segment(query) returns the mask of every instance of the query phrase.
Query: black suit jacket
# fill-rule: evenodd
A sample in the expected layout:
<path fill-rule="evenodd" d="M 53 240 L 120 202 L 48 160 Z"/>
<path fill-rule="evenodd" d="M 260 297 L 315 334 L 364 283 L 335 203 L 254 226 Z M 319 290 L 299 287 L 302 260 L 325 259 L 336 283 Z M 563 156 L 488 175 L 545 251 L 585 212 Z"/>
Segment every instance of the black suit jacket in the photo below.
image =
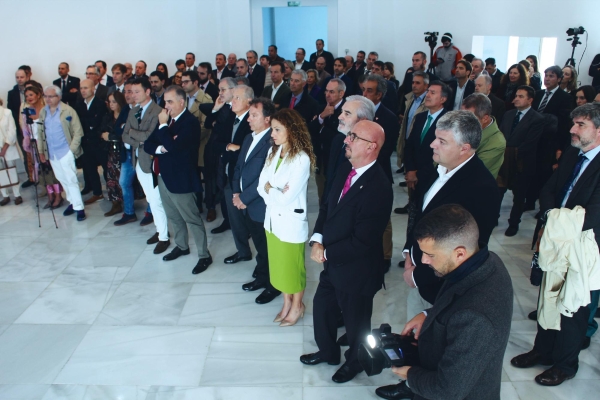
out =
<path fill-rule="evenodd" d="M 364 61 L 360 64 L 354 63 L 352 66 L 346 73 L 355 83 L 359 80 L 357 79 L 364 74 L 366 64 Z M 358 87 L 357 83 L 355 86 Z"/>
<path fill-rule="evenodd" d="M 233 120 L 230 131 L 221 130 L 215 140 L 213 151 L 221 157 L 220 164 L 223 173 L 228 164 L 227 175 L 230 179 L 230 182 L 233 179 L 235 167 L 240 153 L 241 148 L 237 151 L 226 151 L 226 147 L 230 143 L 241 146 L 246 136 L 252 133 L 248 120 L 249 113 L 248 112 L 240 122 L 234 137 L 231 137 L 233 130 L 235 118 L 235 113 L 232 112 Z"/>
<path fill-rule="evenodd" d="M 266 76 L 266 72 L 264 68 L 257 63 L 254 68 L 252 73 L 250 76 L 250 80 L 251 86 L 254 91 L 255 97 L 260 97 L 264 89 Z"/>
<path fill-rule="evenodd" d="M 293 109 L 299 113 L 303 118 L 308 126 L 313 119 L 315 115 L 319 112 L 319 105 L 317 101 L 305 91 L 304 91 L 300 100 L 295 104 Z M 291 102 L 292 94 L 291 91 L 285 100 L 282 101 L 282 108 L 289 108 Z"/>
<path fill-rule="evenodd" d="M 503 101 L 491 92 L 488 97 L 492 104 L 492 115 L 496 120 L 499 127 L 502 122 L 504 115 L 506 111 L 506 107 L 504 101 Z"/>
<path fill-rule="evenodd" d="M 343 74 L 341 78 L 340 79 L 345 83 L 346 87 L 344 98 L 345 96 L 345 98 L 351 95 L 353 95 L 354 91 L 354 82 L 352 78 L 346 74 Z M 333 79 L 335 79 L 333 75 L 325 79 L 323 84 L 323 88 L 326 88 L 328 83 Z"/>
<path fill-rule="evenodd" d="M 213 76 L 215 80 L 215 84 L 218 86 L 220 80 L 227 77 L 235 78 L 235 73 L 227 68 L 225 66 L 222 72 L 221 77 L 219 80 L 217 77 L 217 69 L 215 69 L 211 72 L 213 72 Z"/>
<path fill-rule="evenodd" d="M 300 69 L 306 72 L 307 71 L 310 69 L 314 68 L 314 64 L 312 64 L 306 60 L 304 60 L 302 64 Z M 294 63 L 295 65 L 295 62 Z"/>
<path fill-rule="evenodd" d="M 22 135 L 21 127 L 20 123 L 20 116 L 19 112 L 20 112 L 21 101 L 20 92 L 17 84 L 8 92 L 7 103 L 7 108 L 10 109 L 17 128 L 17 132 L 21 137 Z"/>
<path fill-rule="evenodd" d="M 426 265 L 421 263 L 422 252 L 413 236 L 414 227 L 422 217 L 439 206 L 450 204 L 459 204 L 469 211 L 473 216 L 479 228 L 479 242 L 481 246 L 487 245 L 490 236 L 497 222 L 500 208 L 500 199 L 496 181 L 480 159 L 476 155 L 456 172 L 433 197 L 424 210 L 422 210 L 425 195 L 437 178 L 437 176 L 430 176 L 429 180 L 418 185 L 415 197 L 417 210 L 413 227 L 407 234 L 407 239 L 404 249 L 411 252 L 412 260 L 417 264 L 413 273 L 413 277 L 421 295 L 426 301 L 433 304 L 443 281 L 435 275 L 433 269 Z"/>
<path fill-rule="evenodd" d="M 374 122 L 378 123 L 384 130 L 385 134 L 385 141 L 380 151 L 377 161 L 380 165 L 391 183 L 393 183 L 393 178 L 390 157 L 396 149 L 400 129 L 400 125 L 397 116 L 384 106 L 381 102 L 375 114 Z"/>
<path fill-rule="evenodd" d="M 495 74 L 492 77 L 491 75 L 492 81 L 492 90 L 491 88 L 492 93 L 496 93 L 498 89 L 500 86 L 501 80 L 504 73 L 497 69 Z"/>
<path fill-rule="evenodd" d="M 289 95 L 291 92 L 289 86 L 282 82 L 275 95 L 272 101 L 277 107 L 279 109 L 283 108 L 287 108 L 289 104 L 286 104 L 284 101 Z M 261 97 L 266 97 L 264 98 L 270 99 L 273 92 L 273 85 L 268 85 L 270 86 L 265 87 L 262 92 Z"/>
<path fill-rule="evenodd" d="M 571 126 L 570 113 L 573 107 L 573 101 L 571 96 L 559 87 L 551 97 L 543 111 L 544 114 L 551 114 L 556 116 L 558 120 L 557 135 L 557 144 L 558 148 L 564 151 L 570 147 L 570 128 Z M 534 100 L 532 104 L 533 109 L 538 110 L 545 94 L 545 90 L 541 90 L 536 92 Z"/>
<path fill-rule="evenodd" d="M 66 87 L 63 91 L 61 101 L 73 107 L 75 107 L 77 100 L 79 92 L 80 84 L 80 79 L 72 76 L 68 74 L 66 82 Z M 62 77 L 53 81 L 53 85 L 54 85 L 62 89 Z M 69 93 L 71 89 L 77 89 L 77 92 L 73 93 Z"/>
<path fill-rule="evenodd" d="M 338 201 L 348 175 L 352 167 L 349 162 L 340 167 L 329 194 L 320 207 L 319 214 L 313 231 L 322 235 L 327 258 L 322 274 L 328 275 L 336 291 L 365 296 L 373 296 L 383 286 L 383 233 L 390 217 L 393 199 L 392 189 L 388 179 L 378 163 L 367 169 L 354 183 L 342 199 Z"/>
<path fill-rule="evenodd" d="M 163 108 L 165 108 L 164 95 L 164 91 L 163 94 L 161 96 L 157 96 L 153 91 L 151 94 L 152 101 L 153 101 L 158 105 Z"/>
<path fill-rule="evenodd" d="M 312 65 L 316 65 L 316 61 L 318 57 L 324 57 L 326 61 L 326 63 L 325 70 L 331 74 L 333 75 L 333 69 L 334 59 L 333 54 L 329 52 L 324 50 L 321 54 L 322 55 L 317 56 L 317 52 L 315 52 L 310 55 L 309 61 Z"/>
<path fill-rule="evenodd" d="M 433 149 L 429 146 L 435 139 L 435 133 L 437 122 L 448 110 L 444 109 L 432 123 L 422 142 L 420 140 L 421 134 L 426 124 L 428 112 L 419 113 L 414 116 L 413 127 L 405 146 L 404 160 L 406 171 L 417 171 L 417 176 L 419 180 L 425 180 L 427 176 L 434 174 L 435 170 L 433 164 Z"/>
<path fill-rule="evenodd" d="M 197 171 L 198 159 L 198 150 L 200 143 L 200 125 L 198 120 L 186 109 L 176 122 L 171 127 L 165 126 L 161 128 L 157 127 L 144 143 L 144 151 L 158 158 L 160 174 L 169 192 L 180 194 L 201 192 L 202 188 Z M 166 153 L 156 154 L 156 148 L 161 145 L 165 147 Z"/>
<path fill-rule="evenodd" d="M 387 80 L 387 90 L 386 95 L 382 98 L 381 103 L 387 107 L 391 111 L 395 114 L 397 114 L 399 110 L 399 103 L 396 85 L 391 81 Z"/>
<path fill-rule="evenodd" d="M 82 145 L 103 145 L 107 142 L 103 141 L 101 137 L 101 129 L 104 117 L 108 112 L 105 101 L 97 97 L 94 97 L 90 106 L 88 109 L 83 99 L 77 102 L 75 109 L 80 120 L 84 135 L 81 141 Z"/>
<path fill-rule="evenodd" d="M 219 90 L 217 86 L 211 82 L 207 81 L 204 92 L 210 96 L 213 100 L 213 104 L 216 100 L 219 95 Z"/>
<path fill-rule="evenodd" d="M 325 118 L 322 126 L 319 122 L 318 116 L 311 121 L 309 127 L 309 131 L 311 135 L 313 146 L 317 160 L 317 164 L 318 168 L 323 168 L 327 174 L 332 139 L 338 134 L 339 117 L 341 113 L 343 104 L 346 102 L 343 100 L 333 114 Z M 322 106 L 316 115 L 320 115 L 326 106 Z"/>
<path fill-rule="evenodd" d="M 106 85 L 104 86 L 109 87 L 110 87 L 114 85 L 114 81 L 112 77 L 107 75 L 106 74 L 107 80 Z"/>
<path fill-rule="evenodd" d="M 571 209 L 578 205 L 586 209 L 582 231 L 594 229 L 596 242 L 600 245 L 600 156 L 596 156 L 589 164 L 576 182 L 566 202 L 565 207 Z M 559 165 L 543 188 L 540 195 L 540 210 L 542 214 L 551 209 L 556 208 L 561 208 L 563 200 L 560 196 L 561 190 L 569 179 L 578 160 L 580 150 L 570 146 L 563 154 Z"/>
<path fill-rule="evenodd" d="M 509 110 L 505 115 L 506 117 L 503 122 L 499 127 L 506 139 L 506 147 L 516 147 L 518 150 L 518 160 L 523 163 L 523 173 L 530 175 L 535 175 L 535 166 L 539 141 L 542 136 L 545 124 L 544 117 L 532 108 L 521 118 L 514 131 L 511 132 L 514 119 L 518 111 L 517 109 Z"/>
<path fill-rule="evenodd" d="M 449 110 L 454 110 L 456 92 L 458 85 L 458 83 L 455 79 L 448 84 L 452 90 L 452 94 L 449 99 L 447 99 L 445 108 Z M 471 80 L 467 80 L 466 85 L 463 96 L 463 100 L 475 91 L 475 83 Z M 459 107 L 460 110 L 460 104 Z"/>

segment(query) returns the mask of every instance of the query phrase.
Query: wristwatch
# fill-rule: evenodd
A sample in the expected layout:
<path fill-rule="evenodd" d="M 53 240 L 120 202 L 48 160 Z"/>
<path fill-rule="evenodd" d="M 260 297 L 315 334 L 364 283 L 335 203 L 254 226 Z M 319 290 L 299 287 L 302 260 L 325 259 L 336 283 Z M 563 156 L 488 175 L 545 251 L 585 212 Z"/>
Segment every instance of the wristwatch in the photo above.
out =
<path fill-rule="evenodd" d="M 309 242 L 309 247 L 313 247 L 314 244 L 318 242 L 315 241 L 313 240 Z"/>

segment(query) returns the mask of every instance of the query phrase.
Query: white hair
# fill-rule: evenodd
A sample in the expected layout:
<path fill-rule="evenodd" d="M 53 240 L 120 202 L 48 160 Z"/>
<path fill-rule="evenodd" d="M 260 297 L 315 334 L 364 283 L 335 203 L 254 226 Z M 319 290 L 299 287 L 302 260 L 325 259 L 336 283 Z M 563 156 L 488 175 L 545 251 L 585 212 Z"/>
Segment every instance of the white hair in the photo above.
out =
<path fill-rule="evenodd" d="M 49 90 L 54 90 L 54 91 L 57 96 L 62 98 L 62 91 L 59 86 L 51 85 L 50 86 L 46 86 L 44 89 L 44 93 Z"/>

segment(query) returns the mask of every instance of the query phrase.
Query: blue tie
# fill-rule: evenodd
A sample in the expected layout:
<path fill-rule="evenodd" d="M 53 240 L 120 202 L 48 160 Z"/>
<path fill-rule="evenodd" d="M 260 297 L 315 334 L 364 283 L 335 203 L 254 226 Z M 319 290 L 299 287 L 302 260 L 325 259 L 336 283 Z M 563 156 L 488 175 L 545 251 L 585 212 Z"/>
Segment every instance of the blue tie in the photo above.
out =
<path fill-rule="evenodd" d="M 584 154 L 580 154 L 577 162 L 575 165 L 571 175 L 568 180 L 563 187 L 560 193 L 560 198 L 561 204 L 563 203 L 567 194 L 571 188 L 579 174 L 581 170 L 583 163 L 588 159 Z"/>

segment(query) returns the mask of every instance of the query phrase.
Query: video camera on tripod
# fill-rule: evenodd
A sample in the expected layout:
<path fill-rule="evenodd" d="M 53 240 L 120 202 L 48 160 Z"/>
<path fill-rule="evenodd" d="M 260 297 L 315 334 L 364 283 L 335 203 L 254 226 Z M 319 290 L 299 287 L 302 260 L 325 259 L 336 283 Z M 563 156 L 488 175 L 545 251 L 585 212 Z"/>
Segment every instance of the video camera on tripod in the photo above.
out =
<path fill-rule="evenodd" d="M 439 37 L 439 32 L 425 32 L 424 34 L 426 35 L 424 39 L 427 44 L 428 42 L 428 44 L 430 48 L 430 61 L 428 69 L 427 67 L 427 72 L 431 74 L 435 75 L 435 67 L 431 61 L 433 60 L 433 56 L 434 50 L 437 45 L 438 35 Z"/>
<path fill-rule="evenodd" d="M 24 114 L 26 118 L 26 123 L 29 125 L 33 125 L 34 123 L 33 119 L 30 117 L 36 115 L 36 110 L 32 108 L 26 107 L 25 107 L 22 112 L 23 116 Z"/>
<path fill-rule="evenodd" d="M 577 45 L 582 44 L 578 36 L 586 32 L 583 26 L 579 26 L 581 27 L 570 28 L 566 31 L 567 35 L 574 37 L 566 39 L 567 41 L 571 41 L 572 51 L 571 57 L 567 61 L 564 66 L 570 65 L 573 67 L 575 67 L 574 53 Z M 585 48 L 584 51 L 585 54 Z"/>

